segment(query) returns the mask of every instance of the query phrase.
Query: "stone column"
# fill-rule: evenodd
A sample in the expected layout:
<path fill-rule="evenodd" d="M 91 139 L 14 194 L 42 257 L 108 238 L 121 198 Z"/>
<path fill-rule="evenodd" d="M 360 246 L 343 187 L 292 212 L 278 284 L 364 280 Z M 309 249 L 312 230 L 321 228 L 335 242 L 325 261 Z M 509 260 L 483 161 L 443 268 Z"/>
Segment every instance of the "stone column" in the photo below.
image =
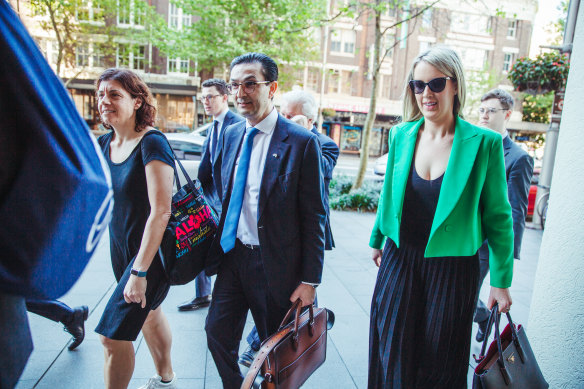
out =
<path fill-rule="evenodd" d="M 550 195 L 548 217 L 543 237 L 527 329 L 527 333 L 543 373 L 551 388 L 581 388 L 584 384 L 584 168 L 584 117 L 582 110 L 584 83 L 584 8 L 580 6 L 571 61 L 571 68 L 566 89 L 564 105 Z"/>

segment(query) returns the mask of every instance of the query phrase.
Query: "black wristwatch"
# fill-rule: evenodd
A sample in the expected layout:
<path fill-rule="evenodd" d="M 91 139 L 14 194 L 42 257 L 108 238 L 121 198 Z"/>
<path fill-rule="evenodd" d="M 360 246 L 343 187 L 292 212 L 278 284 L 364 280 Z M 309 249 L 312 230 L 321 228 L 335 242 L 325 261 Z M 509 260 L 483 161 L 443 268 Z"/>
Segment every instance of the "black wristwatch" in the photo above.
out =
<path fill-rule="evenodd" d="M 146 277 L 147 273 L 147 271 L 140 271 L 136 269 L 132 268 L 131 270 L 131 274 L 136 276 L 139 277 Z"/>

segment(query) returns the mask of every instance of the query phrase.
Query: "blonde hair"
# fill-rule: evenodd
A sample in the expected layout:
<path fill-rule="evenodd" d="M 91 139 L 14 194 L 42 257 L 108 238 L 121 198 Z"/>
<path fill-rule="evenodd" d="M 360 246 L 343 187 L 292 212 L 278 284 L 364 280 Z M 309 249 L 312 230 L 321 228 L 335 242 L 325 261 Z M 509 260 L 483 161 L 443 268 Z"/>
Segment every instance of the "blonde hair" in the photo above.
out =
<path fill-rule="evenodd" d="M 422 61 L 428 63 L 447 76 L 454 78 L 457 86 L 457 93 L 454 98 L 453 111 L 454 116 L 459 116 L 463 118 L 462 111 L 465 105 L 466 91 L 464 73 L 461 61 L 459 57 L 455 51 L 445 46 L 435 46 L 420 54 L 413 62 L 404 86 L 403 99 L 403 113 L 402 120 L 405 122 L 415 121 L 419 119 L 423 116 L 417 104 L 415 95 L 411 90 L 409 86 L 409 81 L 413 79 L 414 71 L 417 65 Z"/>

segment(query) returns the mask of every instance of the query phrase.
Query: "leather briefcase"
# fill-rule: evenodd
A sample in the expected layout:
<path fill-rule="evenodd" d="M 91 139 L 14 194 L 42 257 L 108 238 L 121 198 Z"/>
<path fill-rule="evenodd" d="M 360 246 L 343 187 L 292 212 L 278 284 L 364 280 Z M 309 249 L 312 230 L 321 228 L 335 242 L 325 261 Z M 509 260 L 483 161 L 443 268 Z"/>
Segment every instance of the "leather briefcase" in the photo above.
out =
<path fill-rule="evenodd" d="M 509 313 L 506 314 L 509 322 L 501 334 L 499 330 L 500 313 L 496 304 L 490 315 L 486 334 L 479 357 L 474 356 L 478 364 L 475 370 L 473 380 L 473 389 L 545 389 L 549 387 L 542 374 L 528 340 L 524 329 L 521 325 L 515 326 Z M 493 322 L 495 327 L 495 335 L 487 353 L 485 351 Z"/>
<path fill-rule="evenodd" d="M 311 305 L 301 314 L 302 304 L 299 298 L 292 306 L 284 318 L 277 332 L 264 341 L 245 378 L 241 387 L 243 389 L 259 388 L 268 389 L 295 389 L 300 387 L 310 376 L 315 370 L 323 364 L 326 358 L 327 329 L 332 327 L 333 313 L 323 308 L 318 308 Z M 293 315 L 294 319 L 289 323 L 288 322 Z"/>

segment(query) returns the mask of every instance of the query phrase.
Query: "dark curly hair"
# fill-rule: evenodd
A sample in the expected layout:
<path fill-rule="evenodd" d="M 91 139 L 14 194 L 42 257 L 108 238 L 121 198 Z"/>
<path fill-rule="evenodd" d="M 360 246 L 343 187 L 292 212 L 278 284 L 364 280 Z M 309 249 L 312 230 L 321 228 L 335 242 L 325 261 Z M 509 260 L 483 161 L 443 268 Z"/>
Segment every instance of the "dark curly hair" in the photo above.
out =
<path fill-rule="evenodd" d="M 104 71 L 96 81 L 96 95 L 99 90 L 101 82 L 114 80 L 120 83 L 126 92 L 127 92 L 134 98 L 139 98 L 142 102 L 141 106 L 136 112 L 136 123 L 135 131 L 139 132 L 154 124 L 156 116 L 156 108 L 153 103 L 153 97 L 149 88 L 143 80 L 136 74 L 130 70 L 126 69 L 111 68 Z M 104 127 L 111 129 L 111 126 L 104 123 Z"/>

